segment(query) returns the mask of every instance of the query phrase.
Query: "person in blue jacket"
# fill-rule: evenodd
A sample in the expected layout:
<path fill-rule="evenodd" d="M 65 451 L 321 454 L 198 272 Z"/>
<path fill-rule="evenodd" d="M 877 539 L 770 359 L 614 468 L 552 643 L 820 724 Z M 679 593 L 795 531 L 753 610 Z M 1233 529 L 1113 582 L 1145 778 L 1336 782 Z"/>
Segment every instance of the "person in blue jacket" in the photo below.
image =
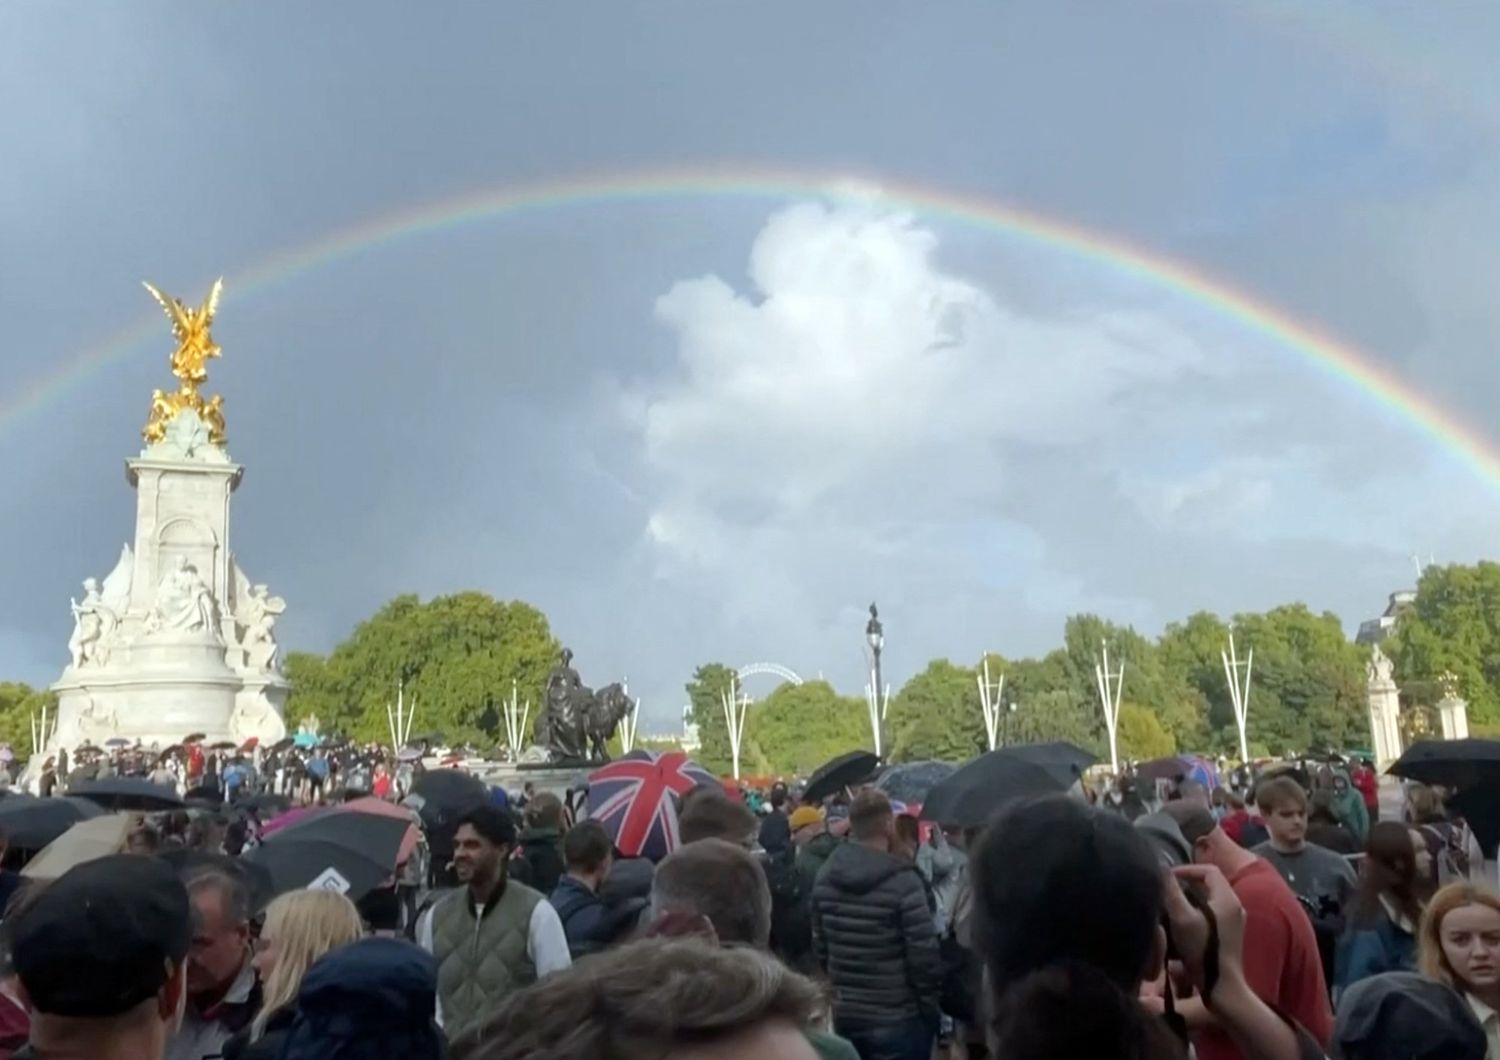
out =
<path fill-rule="evenodd" d="M 564 838 L 562 850 L 567 869 L 548 898 L 561 921 L 571 956 L 575 958 L 601 950 L 621 935 L 626 927 L 634 924 L 644 903 L 640 901 L 610 902 L 600 893 L 613 861 L 613 843 L 605 829 L 597 821 L 585 820 L 569 830 Z"/>
<path fill-rule="evenodd" d="M 1414 969 L 1416 960 L 1416 926 L 1421 920 L 1422 905 L 1420 900 L 1415 842 L 1407 826 L 1396 821 L 1374 823 L 1368 835 L 1353 910 L 1336 953 L 1336 993 L 1372 975 Z"/>

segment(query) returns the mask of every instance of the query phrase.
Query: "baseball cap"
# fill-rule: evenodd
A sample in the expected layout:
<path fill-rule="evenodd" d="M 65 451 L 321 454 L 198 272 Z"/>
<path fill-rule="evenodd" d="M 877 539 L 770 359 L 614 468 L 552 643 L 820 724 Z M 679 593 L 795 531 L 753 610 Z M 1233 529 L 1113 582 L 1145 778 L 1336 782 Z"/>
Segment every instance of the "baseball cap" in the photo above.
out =
<path fill-rule="evenodd" d="M 58 1016 L 102 1018 L 119 1015 L 156 994 L 167 980 L 172 965 L 185 959 L 192 938 L 189 896 L 174 870 L 162 860 L 136 855 L 113 855 L 85 863 L 66 872 L 13 915 L 11 955 L 14 968 L 37 1011 Z"/>
<path fill-rule="evenodd" d="M 1484 1060 L 1488 1038 L 1467 1002 L 1453 988 L 1412 972 L 1391 972 L 1373 976 L 1349 986 L 1341 997 L 1333 1039 L 1340 1056 L 1356 1060 Z"/>
<path fill-rule="evenodd" d="M 1143 815 L 1134 822 L 1134 827 L 1148 840 L 1162 865 L 1167 868 L 1185 865 L 1192 862 L 1192 844 L 1185 839 L 1182 829 L 1174 817 L 1164 812 L 1159 812 Z"/>
<path fill-rule="evenodd" d="M 1176 800 L 1165 803 L 1160 811 L 1176 821 L 1184 839 L 1190 847 L 1218 827 L 1218 823 L 1210 811 L 1196 802 L 1184 800 Z"/>

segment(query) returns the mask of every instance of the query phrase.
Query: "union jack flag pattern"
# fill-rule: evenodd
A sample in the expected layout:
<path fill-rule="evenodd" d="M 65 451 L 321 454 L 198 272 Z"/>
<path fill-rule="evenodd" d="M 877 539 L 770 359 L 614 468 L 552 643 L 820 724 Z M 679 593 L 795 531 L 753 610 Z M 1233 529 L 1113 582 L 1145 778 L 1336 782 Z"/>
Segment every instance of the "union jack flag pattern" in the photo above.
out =
<path fill-rule="evenodd" d="M 647 750 L 636 750 L 594 771 L 589 777 L 588 802 L 590 819 L 597 820 L 613 838 L 616 847 L 626 856 L 643 856 L 658 862 L 679 846 L 677 813 L 673 796 L 682 794 L 699 785 L 718 785 L 718 779 L 681 752 L 658 753 Z"/>

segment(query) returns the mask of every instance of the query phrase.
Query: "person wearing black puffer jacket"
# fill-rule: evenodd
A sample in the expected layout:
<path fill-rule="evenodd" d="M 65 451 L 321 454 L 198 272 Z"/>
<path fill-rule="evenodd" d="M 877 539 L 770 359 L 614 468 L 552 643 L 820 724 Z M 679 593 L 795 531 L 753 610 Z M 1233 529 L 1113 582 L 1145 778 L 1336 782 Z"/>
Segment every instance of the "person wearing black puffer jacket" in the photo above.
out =
<path fill-rule="evenodd" d="M 928 1060 L 938 1026 L 941 965 L 938 940 L 922 882 L 912 862 L 893 853 L 896 817 L 885 794 L 872 790 L 859 794 L 850 808 L 850 839 L 833 851 L 815 883 L 812 899 L 813 947 L 834 988 L 835 1031 L 855 1045 L 863 1060 Z"/>

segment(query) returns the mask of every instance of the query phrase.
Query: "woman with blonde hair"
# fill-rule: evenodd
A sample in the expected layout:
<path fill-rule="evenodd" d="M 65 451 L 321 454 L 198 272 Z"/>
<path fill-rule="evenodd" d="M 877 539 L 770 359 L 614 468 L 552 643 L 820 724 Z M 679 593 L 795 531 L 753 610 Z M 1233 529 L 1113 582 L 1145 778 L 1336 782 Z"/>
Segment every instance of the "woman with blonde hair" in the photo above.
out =
<path fill-rule="evenodd" d="M 339 892 L 319 890 L 302 890 L 281 895 L 269 904 L 253 958 L 262 986 L 262 1007 L 248 1028 L 225 1044 L 224 1060 L 272 1060 L 280 1056 L 284 1038 L 293 1021 L 295 1000 L 305 974 L 316 961 L 331 951 L 361 939 L 365 928 L 355 904 Z"/>
<path fill-rule="evenodd" d="M 1483 1028 L 1489 1041 L 1487 1060 L 1500 1060 L 1500 895 L 1487 886 L 1457 881 L 1438 890 L 1426 909 L 1419 931 L 1419 968 L 1424 975 L 1448 984 L 1464 997 Z"/>

